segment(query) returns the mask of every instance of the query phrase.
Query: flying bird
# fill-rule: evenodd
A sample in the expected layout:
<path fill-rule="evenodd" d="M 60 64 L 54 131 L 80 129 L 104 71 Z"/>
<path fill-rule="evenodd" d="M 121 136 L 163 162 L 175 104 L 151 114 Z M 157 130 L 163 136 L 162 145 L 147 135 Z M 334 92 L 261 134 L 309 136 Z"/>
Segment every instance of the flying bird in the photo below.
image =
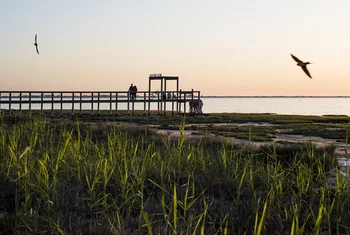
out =
<path fill-rule="evenodd" d="M 37 33 L 35 36 L 35 43 L 34 44 L 36 48 L 37 54 L 39 54 L 38 46 L 37 39 Z"/>
<path fill-rule="evenodd" d="M 312 78 L 309 72 L 310 71 L 308 71 L 306 66 L 309 64 L 312 64 L 309 62 L 304 62 L 298 59 L 298 58 L 291 54 L 292 58 L 296 61 L 298 66 L 301 66 L 302 70 L 308 75 L 308 77 Z"/>

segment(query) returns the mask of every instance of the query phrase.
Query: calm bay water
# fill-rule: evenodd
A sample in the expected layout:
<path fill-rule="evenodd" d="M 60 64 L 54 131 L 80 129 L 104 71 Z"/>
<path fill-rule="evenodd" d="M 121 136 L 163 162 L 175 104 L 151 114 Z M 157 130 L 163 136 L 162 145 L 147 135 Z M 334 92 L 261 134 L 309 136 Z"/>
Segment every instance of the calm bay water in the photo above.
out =
<path fill-rule="evenodd" d="M 305 115 L 327 115 L 331 114 L 342 115 L 350 115 L 350 99 L 343 97 L 330 98 L 300 97 L 253 97 L 244 98 L 240 97 L 234 98 L 203 98 L 204 105 L 203 108 L 203 112 L 208 113 L 234 112 L 241 113 L 273 113 L 282 114 Z"/>
<path fill-rule="evenodd" d="M 282 114 L 305 115 L 350 115 L 350 98 L 340 97 L 269 97 L 231 97 L 223 98 L 213 97 L 202 98 L 203 104 L 203 113 L 271 113 Z M 100 110 L 110 110 L 110 103 L 100 103 Z M 135 103 L 135 110 L 144 110 L 144 103 Z M 91 110 L 91 103 L 85 103 L 81 106 L 83 110 Z M 127 103 L 122 103 L 118 105 L 118 110 L 127 110 Z M 63 104 L 63 109 L 71 109 L 72 107 L 70 103 Z M 157 103 L 151 103 L 151 110 L 157 110 Z M 40 104 L 32 104 L 32 109 L 40 109 Z M 44 109 L 51 109 L 51 104 L 49 103 L 44 104 Z M 10 107 L 13 109 L 19 109 L 19 105 L 14 104 Z M 172 104 L 170 101 L 167 105 L 167 110 L 171 110 Z M 74 109 L 79 111 L 80 105 L 75 103 Z M 60 109 L 60 104 L 54 104 L 54 109 Z M 0 108 L 8 109 L 8 105 L 2 104 Z M 22 109 L 28 109 L 28 105 L 22 105 Z M 112 110 L 115 110 L 115 103 L 112 103 Z M 97 105 L 95 102 L 93 109 L 97 110 Z M 189 107 L 187 103 L 186 108 L 188 112 Z M 145 107 L 148 111 L 148 102 Z M 64 98 L 64 100 L 69 100 L 72 98 Z M 90 100 L 90 98 L 82 98 L 85 100 Z M 51 98 L 43 98 L 49 101 Z M 100 98 L 102 100 L 108 98 Z M 6 100 L 6 97 L 1 99 Z M 183 105 L 181 109 L 183 110 Z"/>

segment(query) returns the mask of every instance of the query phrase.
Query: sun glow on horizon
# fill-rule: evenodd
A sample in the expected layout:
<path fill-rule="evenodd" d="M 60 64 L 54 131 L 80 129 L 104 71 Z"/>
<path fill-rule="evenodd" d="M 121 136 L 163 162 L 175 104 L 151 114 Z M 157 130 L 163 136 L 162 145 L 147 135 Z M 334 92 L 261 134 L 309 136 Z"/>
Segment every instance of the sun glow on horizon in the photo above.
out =
<path fill-rule="evenodd" d="M 315 1 L 304 1 L 282 2 L 275 0 L 260 2 L 222 1 L 218 4 L 211 1 L 179 1 L 168 3 L 160 1 L 139 2 L 107 1 L 103 3 L 96 3 L 92 1 L 76 1 L 67 7 L 68 1 L 50 3 L 39 1 L 33 4 L 25 1 L 7 2 L 0 2 L 0 20 L 7 23 L 0 26 L 2 36 L 0 40 L 0 74 L 3 90 L 127 90 L 131 82 L 137 84 L 140 90 L 148 90 L 148 74 L 155 73 L 180 76 L 180 89 L 188 90 L 200 90 L 202 95 L 350 95 L 348 90 L 350 73 L 347 63 L 350 59 L 350 34 L 344 30 L 350 17 L 347 11 L 350 7 L 350 1 L 337 1 L 337 4 Z M 315 62 L 307 67 L 314 79 L 309 79 L 290 56 L 291 52 L 304 61 Z M 38 40 L 40 55 L 36 55 L 34 44 L 34 34 L 38 34 Z"/>

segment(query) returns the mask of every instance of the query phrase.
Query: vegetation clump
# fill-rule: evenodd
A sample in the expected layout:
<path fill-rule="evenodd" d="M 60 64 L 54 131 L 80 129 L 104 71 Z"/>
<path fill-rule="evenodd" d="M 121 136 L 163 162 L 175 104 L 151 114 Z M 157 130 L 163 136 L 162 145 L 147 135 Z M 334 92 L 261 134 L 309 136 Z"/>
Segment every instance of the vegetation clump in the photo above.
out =
<path fill-rule="evenodd" d="M 253 149 L 244 144 L 238 145 L 224 138 L 199 137 L 192 141 L 184 134 L 175 139 L 158 135 L 153 128 L 106 122 L 60 122 L 33 119 L 0 126 L 0 234 L 35 234 L 39 233 L 58 234 L 172 234 L 179 233 L 196 234 L 318 234 L 322 233 L 335 234 L 345 233 L 350 226 L 350 194 L 347 178 L 339 176 L 342 172 L 338 169 L 333 147 L 317 148 L 311 143 L 284 146 L 268 145 Z M 333 185 L 329 183 L 329 171 L 335 176 Z M 180 134 L 184 132 L 185 127 L 183 122 L 179 127 Z"/>

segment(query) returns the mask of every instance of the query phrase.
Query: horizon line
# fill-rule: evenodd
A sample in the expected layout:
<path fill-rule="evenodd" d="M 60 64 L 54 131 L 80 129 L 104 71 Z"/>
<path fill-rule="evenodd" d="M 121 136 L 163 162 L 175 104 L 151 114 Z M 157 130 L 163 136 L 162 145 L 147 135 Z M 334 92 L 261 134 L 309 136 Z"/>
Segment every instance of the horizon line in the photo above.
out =
<path fill-rule="evenodd" d="M 350 96 L 346 95 L 239 95 L 235 96 L 229 95 L 201 95 L 201 97 L 206 98 L 345 98 L 349 97 L 350 99 Z"/>

